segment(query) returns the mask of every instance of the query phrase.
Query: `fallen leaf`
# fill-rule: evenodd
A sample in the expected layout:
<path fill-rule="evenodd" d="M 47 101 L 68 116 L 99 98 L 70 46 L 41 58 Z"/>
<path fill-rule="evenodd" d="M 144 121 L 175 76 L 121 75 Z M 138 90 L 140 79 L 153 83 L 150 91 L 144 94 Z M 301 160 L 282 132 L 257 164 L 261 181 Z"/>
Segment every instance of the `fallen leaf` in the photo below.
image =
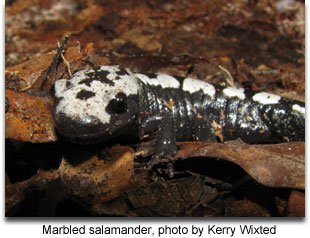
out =
<path fill-rule="evenodd" d="M 131 29 L 123 33 L 124 34 L 120 37 L 124 42 L 128 41 L 135 45 L 139 48 L 146 51 L 159 51 L 163 47 L 162 46 L 159 40 L 161 35 L 157 34 L 148 34 L 144 32 L 140 29 L 134 28 L 136 29 Z"/>
<path fill-rule="evenodd" d="M 55 170 L 47 171 L 39 170 L 37 174 L 33 176 L 29 179 L 21 182 L 13 183 L 15 184 L 10 184 L 5 187 L 5 211 L 6 213 L 11 209 L 15 207 L 20 203 L 24 201 L 27 194 L 31 194 L 31 190 L 46 190 L 50 183 L 58 179 L 59 176 L 57 171 Z"/>
<path fill-rule="evenodd" d="M 188 210 L 198 203 L 202 196 L 204 191 L 204 177 L 200 176 L 193 176 L 185 178 L 168 181 L 159 181 L 138 187 L 131 191 L 127 193 L 128 197 L 128 201 L 133 209 L 137 211 L 139 216 L 184 216 Z"/>
<path fill-rule="evenodd" d="M 180 144 L 181 148 L 175 157 L 176 158 L 184 158 L 201 156 L 206 157 L 220 158 L 230 161 L 239 165 L 252 177 L 259 182 L 267 186 L 276 187 L 286 187 L 304 189 L 305 187 L 305 142 L 293 142 L 277 144 L 270 144 L 258 145 L 219 143 L 197 142 L 185 142 Z"/>
<path fill-rule="evenodd" d="M 82 31 L 88 26 L 95 23 L 102 15 L 105 15 L 105 8 L 99 5 L 97 5 L 93 4 L 86 8 L 81 11 L 76 17 L 75 21 L 76 23 L 72 32 L 77 33 L 81 32 Z"/>
<path fill-rule="evenodd" d="M 109 158 L 100 159 L 96 156 L 92 156 L 88 157 L 87 153 L 84 155 L 80 154 L 79 156 L 83 156 L 84 158 L 82 162 L 76 162 L 80 158 L 63 158 L 62 162 L 59 168 L 61 179 L 68 193 L 77 196 L 85 202 L 95 204 L 111 200 L 119 196 L 121 192 L 131 187 L 134 180 L 133 178 L 134 172 L 133 163 L 134 155 L 133 151 L 130 147 L 117 145 L 111 148 L 107 154 L 110 154 Z"/>
<path fill-rule="evenodd" d="M 48 53 L 35 57 L 33 57 L 29 60 L 21 64 L 11 67 L 6 68 L 5 75 L 5 80 L 6 78 L 5 84 L 7 88 L 15 89 L 17 91 L 24 91 L 31 88 L 35 84 L 38 79 L 42 78 L 44 72 L 49 66 L 51 64 L 56 52 L 48 52 Z"/>
<path fill-rule="evenodd" d="M 225 207 L 225 216 L 230 217 L 269 217 L 271 216 L 269 211 L 256 203 L 253 202 L 249 200 L 243 200 L 239 201 L 235 201 L 228 206 Z"/>
<path fill-rule="evenodd" d="M 52 103 L 52 99 L 49 97 L 44 97 L 33 95 L 27 93 L 21 92 L 17 92 L 10 89 L 6 89 L 6 94 L 9 104 L 7 113 L 5 113 L 5 138 L 36 143 L 50 142 L 58 140 L 54 128 L 54 123 L 51 112 Z"/>
<path fill-rule="evenodd" d="M 296 190 L 293 190 L 290 195 L 288 202 L 287 211 L 287 215 L 290 217 L 305 217 L 305 194 Z"/>

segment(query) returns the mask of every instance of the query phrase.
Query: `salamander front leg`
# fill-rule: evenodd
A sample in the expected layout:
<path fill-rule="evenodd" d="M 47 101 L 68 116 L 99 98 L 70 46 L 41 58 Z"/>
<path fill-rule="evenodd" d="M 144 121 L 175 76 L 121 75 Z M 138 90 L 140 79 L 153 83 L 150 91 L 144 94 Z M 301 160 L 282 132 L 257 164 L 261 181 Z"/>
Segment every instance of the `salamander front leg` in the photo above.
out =
<path fill-rule="evenodd" d="M 168 115 L 154 115 L 146 120 L 146 121 L 142 123 L 140 130 L 140 135 L 142 135 L 148 131 L 151 130 L 155 131 L 156 135 L 156 141 L 154 150 L 154 154 L 150 162 L 149 167 L 153 167 L 156 164 L 164 159 L 168 160 L 175 155 L 177 150 L 176 141 L 176 135 L 175 130 L 174 121 L 172 117 Z"/>
<path fill-rule="evenodd" d="M 157 159 L 158 160 L 165 159 L 169 159 L 175 155 L 177 151 L 176 140 L 176 136 L 173 117 L 172 119 L 172 117 L 165 116 L 161 121 L 156 134 L 155 155 L 154 154 L 155 163 Z"/>

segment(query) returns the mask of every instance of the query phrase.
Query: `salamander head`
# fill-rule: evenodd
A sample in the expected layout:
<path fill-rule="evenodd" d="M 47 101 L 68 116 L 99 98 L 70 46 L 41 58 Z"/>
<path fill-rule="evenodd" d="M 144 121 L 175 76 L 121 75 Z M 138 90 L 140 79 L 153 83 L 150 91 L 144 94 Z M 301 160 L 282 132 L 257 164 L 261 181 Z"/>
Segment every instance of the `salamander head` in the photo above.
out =
<path fill-rule="evenodd" d="M 137 111 L 137 100 L 140 89 L 140 85 L 136 78 L 131 77 L 130 73 L 115 66 L 102 66 L 97 68 L 82 70 L 74 74 L 70 80 L 62 79 L 55 82 L 54 89 L 55 100 L 53 108 L 53 117 L 58 131 L 69 139 L 79 143 L 93 143 L 110 139 L 123 133 L 131 125 L 135 118 Z"/>

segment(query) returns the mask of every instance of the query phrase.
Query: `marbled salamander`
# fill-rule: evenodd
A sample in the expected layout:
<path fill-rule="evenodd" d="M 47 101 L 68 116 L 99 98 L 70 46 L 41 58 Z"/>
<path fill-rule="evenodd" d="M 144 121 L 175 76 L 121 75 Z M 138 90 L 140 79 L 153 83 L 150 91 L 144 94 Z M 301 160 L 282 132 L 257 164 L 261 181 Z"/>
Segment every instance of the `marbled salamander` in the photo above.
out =
<path fill-rule="evenodd" d="M 54 84 L 54 95 L 55 99 L 53 114 L 57 130 L 70 140 L 79 143 L 94 143 L 108 140 L 114 137 L 125 134 L 141 137 L 146 134 L 157 133 L 156 138 L 155 156 L 160 157 L 170 157 L 176 153 L 176 141 L 214 141 L 219 140 L 224 141 L 239 138 L 248 143 L 271 143 L 305 139 L 305 107 L 304 103 L 264 92 L 257 92 L 247 91 L 241 88 L 225 87 L 216 87 L 199 79 L 177 77 L 164 74 L 139 74 L 114 66 L 102 66 L 97 68 L 81 70 L 74 74 L 70 80 L 60 79 Z"/>

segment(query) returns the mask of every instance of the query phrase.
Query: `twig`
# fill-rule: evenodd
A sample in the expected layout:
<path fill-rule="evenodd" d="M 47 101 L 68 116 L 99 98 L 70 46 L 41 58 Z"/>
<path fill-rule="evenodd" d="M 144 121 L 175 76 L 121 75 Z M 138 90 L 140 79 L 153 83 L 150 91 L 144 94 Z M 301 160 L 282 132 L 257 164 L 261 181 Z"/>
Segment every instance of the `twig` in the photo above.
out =
<path fill-rule="evenodd" d="M 63 54 L 61 54 L 61 56 L 64 62 L 67 66 L 68 72 L 71 79 L 72 73 L 70 67 L 70 63 L 66 60 Z"/>
<path fill-rule="evenodd" d="M 52 70 L 55 68 L 58 63 L 60 57 L 62 52 L 66 45 L 69 38 L 69 37 L 70 36 L 66 35 L 59 48 L 51 64 L 48 68 L 46 75 L 45 75 L 41 85 L 40 90 L 43 90 L 44 87 Z"/>

